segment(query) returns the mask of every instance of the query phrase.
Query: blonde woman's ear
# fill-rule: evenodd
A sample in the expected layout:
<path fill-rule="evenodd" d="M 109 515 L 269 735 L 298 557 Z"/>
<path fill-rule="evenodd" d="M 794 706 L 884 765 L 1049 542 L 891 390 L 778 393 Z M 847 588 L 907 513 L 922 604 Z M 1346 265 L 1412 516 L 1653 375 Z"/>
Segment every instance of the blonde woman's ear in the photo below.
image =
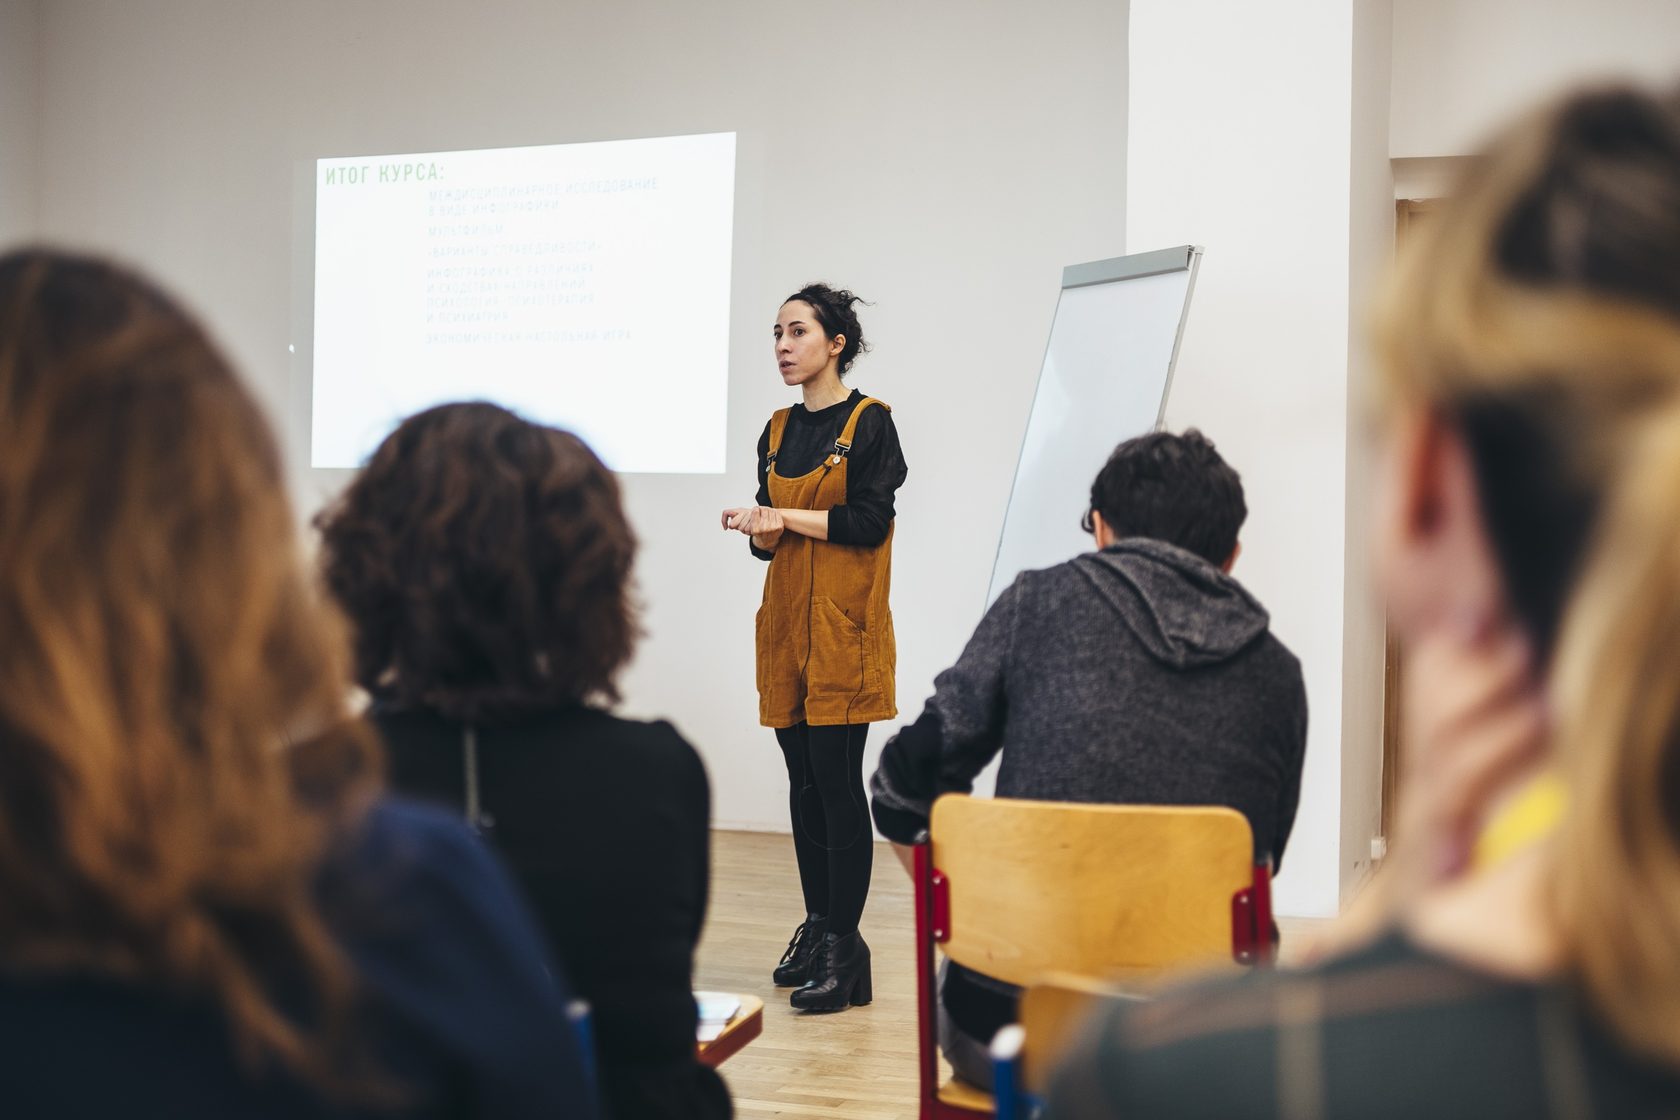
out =
<path fill-rule="evenodd" d="M 1505 597 L 1502 577 L 1487 530 L 1470 452 L 1457 428 L 1436 412 L 1421 409 L 1398 418 L 1391 433 L 1390 462 L 1385 468 L 1378 502 L 1378 579 L 1391 616 L 1404 635 L 1441 624 L 1464 630 L 1465 619 L 1492 620 L 1503 612 Z"/>

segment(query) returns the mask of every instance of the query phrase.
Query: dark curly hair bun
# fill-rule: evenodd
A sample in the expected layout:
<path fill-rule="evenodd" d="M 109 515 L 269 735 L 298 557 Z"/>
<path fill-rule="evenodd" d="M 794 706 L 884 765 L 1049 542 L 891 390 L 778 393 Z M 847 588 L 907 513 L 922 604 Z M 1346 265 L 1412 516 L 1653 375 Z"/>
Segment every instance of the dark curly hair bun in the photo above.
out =
<path fill-rule="evenodd" d="M 849 371 L 856 358 L 869 350 L 854 306 L 869 304 L 847 289 L 837 289 L 820 282 L 806 285 L 782 302 L 803 301 L 810 305 L 816 318 L 826 337 L 844 336 L 845 341 L 838 362 L 838 371 L 843 376 Z"/>
<path fill-rule="evenodd" d="M 353 624 L 356 677 L 369 694 L 400 707 L 419 707 L 466 719 L 492 719 L 546 706 L 617 698 L 614 676 L 631 655 L 638 628 L 629 586 L 636 542 L 623 510 L 617 480 L 584 441 L 569 432 L 534 424 L 499 406 L 479 402 L 442 405 L 407 419 L 384 441 L 340 499 L 318 517 L 325 582 Z"/>

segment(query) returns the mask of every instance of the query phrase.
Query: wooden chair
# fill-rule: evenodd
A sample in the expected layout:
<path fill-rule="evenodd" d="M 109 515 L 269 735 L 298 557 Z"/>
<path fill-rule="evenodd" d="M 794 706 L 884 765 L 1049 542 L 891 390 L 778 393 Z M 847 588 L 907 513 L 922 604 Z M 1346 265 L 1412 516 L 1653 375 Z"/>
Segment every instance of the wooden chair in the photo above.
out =
<path fill-rule="evenodd" d="M 964 1120 L 995 1115 L 992 1097 L 955 1080 L 938 1084 L 935 944 L 950 961 L 1022 987 L 1056 972 L 1140 982 L 1182 965 L 1259 964 L 1269 959 L 1272 945 L 1269 860 L 1256 860 L 1245 817 L 1229 808 L 1092 805 L 946 795 L 933 806 L 929 843 L 915 848 L 920 1120 Z"/>
<path fill-rule="evenodd" d="M 1020 1021 L 999 1031 L 990 1048 L 994 1065 L 996 1120 L 1026 1120 L 1037 1112 L 1050 1075 L 1099 1004 L 1106 1000 L 1143 998 L 1085 978 L 1057 974 L 1029 987 L 1021 998 Z"/>

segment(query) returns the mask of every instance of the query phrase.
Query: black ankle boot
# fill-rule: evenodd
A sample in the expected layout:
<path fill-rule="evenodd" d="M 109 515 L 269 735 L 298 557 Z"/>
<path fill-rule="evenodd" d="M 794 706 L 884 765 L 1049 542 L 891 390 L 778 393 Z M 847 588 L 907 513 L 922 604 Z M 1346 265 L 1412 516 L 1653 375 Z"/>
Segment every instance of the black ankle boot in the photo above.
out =
<path fill-rule="evenodd" d="M 872 999 L 872 981 L 869 948 L 856 931 L 843 936 L 826 933 L 812 963 L 811 979 L 806 985 L 791 993 L 790 1004 L 794 1009 L 802 1011 L 838 1011 L 850 1006 L 868 1005 Z"/>
<path fill-rule="evenodd" d="M 812 961 L 823 938 L 826 920 L 824 916 L 808 913 L 806 920 L 798 926 L 773 974 L 774 984 L 779 987 L 798 987 L 809 981 Z"/>

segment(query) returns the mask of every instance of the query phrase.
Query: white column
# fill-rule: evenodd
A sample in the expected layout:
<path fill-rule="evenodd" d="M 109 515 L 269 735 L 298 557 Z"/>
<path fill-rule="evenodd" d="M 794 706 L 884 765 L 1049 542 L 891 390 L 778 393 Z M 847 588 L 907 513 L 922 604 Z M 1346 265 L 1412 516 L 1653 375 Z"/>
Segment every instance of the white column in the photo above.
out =
<path fill-rule="evenodd" d="M 1200 426 L 1243 476 L 1250 513 L 1237 575 L 1271 611 L 1274 631 L 1303 661 L 1310 708 L 1309 742 L 1300 809 L 1276 892 L 1278 912 L 1295 916 L 1333 915 L 1342 889 L 1363 871 L 1376 821 L 1362 794 L 1348 801 L 1362 846 L 1344 836 L 1344 710 L 1359 734 L 1345 743 L 1362 778 L 1380 778 L 1380 699 L 1364 676 L 1344 690 L 1344 657 L 1368 671 L 1370 641 L 1380 642 L 1380 629 L 1362 617 L 1349 626 L 1348 600 L 1361 593 L 1348 584 L 1349 507 L 1360 499 L 1349 487 L 1350 354 L 1365 311 L 1350 298 L 1350 273 L 1369 266 L 1369 173 L 1360 176 L 1361 210 L 1354 214 L 1355 159 L 1372 151 L 1366 131 L 1381 128 L 1377 157 L 1386 166 L 1388 4 L 1322 0 L 1253 4 L 1217 0 L 1131 0 L 1127 244 L 1130 253 L 1192 242 L 1206 247 L 1167 413 L 1169 427 Z M 1380 76 L 1369 72 L 1372 57 L 1380 58 Z"/>
<path fill-rule="evenodd" d="M 38 86 L 39 0 L 0 0 L 0 248 L 38 235 L 38 190 L 39 108 Z"/>

